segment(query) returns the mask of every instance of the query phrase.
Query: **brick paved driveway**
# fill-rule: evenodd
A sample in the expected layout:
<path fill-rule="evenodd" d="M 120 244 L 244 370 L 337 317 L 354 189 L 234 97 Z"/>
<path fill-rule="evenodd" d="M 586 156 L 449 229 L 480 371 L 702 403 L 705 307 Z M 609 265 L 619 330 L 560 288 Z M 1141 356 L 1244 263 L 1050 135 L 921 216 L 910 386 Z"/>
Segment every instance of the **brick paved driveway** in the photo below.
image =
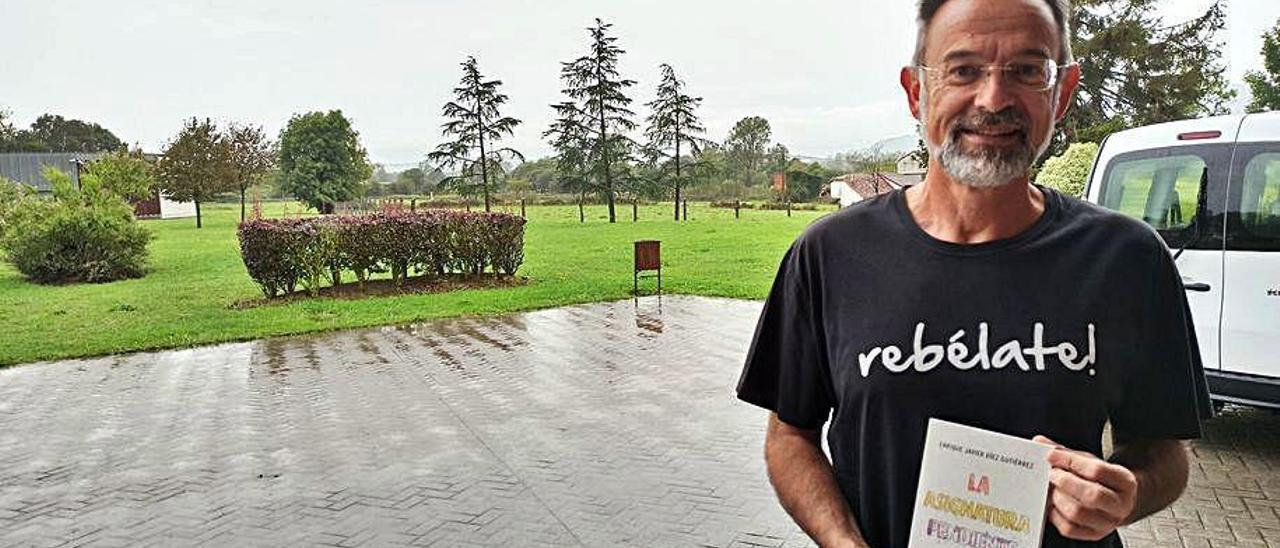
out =
<path fill-rule="evenodd" d="M 22 366 L 0 371 L 0 546 L 278 545 L 589 546 L 808 546 L 806 540 L 778 507 L 765 478 L 760 453 L 764 413 L 733 400 L 732 390 L 760 304 L 699 298 L 668 297 L 566 308 L 483 320 L 468 319 L 184 350 Z M 1126 535 L 1132 546 L 1280 546 L 1280 474 L 1274 474 L 1280 420 L 1259 412 L 1233 410 L 1213 424 L 1207 441 L 1198 444 L 1192 489 L 1174 509 L 1131 528 Z"/>

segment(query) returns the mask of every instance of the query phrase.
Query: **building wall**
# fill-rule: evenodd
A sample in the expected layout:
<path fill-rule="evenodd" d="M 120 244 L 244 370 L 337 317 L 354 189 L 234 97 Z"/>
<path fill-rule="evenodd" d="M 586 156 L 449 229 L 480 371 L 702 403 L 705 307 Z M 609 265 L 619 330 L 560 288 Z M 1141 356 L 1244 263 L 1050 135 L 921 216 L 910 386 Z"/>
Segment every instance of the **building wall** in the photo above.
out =
<path fill-rule="evenodd" d="M 170 199 L 162 193 L 160 195 L 160 218 L 165 219 L 196 217 L 196 211 L 194 202 L 177 202 Z"/>
<path fill-rule="evenodd" d="M 35 188 L 38 192 L 45 193 L 52 192 L 52 184 L 43 177 L 42 171 L 45 166 L 53 167 L 69 174 L 74 178 L 75 170 L 72 160 L 78 159 L 87 163 L 98 158 L 103 153 L 0 153 L 0 176 Z"/>

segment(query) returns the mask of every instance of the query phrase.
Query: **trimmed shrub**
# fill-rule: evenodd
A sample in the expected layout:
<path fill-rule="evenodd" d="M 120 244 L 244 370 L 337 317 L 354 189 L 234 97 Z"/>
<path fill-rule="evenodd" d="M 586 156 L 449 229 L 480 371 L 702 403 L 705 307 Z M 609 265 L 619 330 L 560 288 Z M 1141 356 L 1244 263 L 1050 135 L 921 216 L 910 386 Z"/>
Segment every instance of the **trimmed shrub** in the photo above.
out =
<path fill-rule="evenodd" d="M 403 283 L 411 269 L 419 274 L 442 275 L 452 272 L 477 275 L 489 268 L 496 275 L 513 275 L 523 261 L 524 218 L 507 214 L 433 210 L 411 212 L 393 209 L 369 215 L 287 219 L 253 219 L 240 224 L 238 232 L 242 257 L 249 274 L 268 298 L 294 291 L 299 282 L 314 295 L 327 273 L 333 285 L 339 283 L 341 271 L 352 272 L 361 284 L 373 273 L 389 271 L 396 284 Z"/>
<path fill-rule="evenodd" d="M 9 262 L 26 277 L 39 283 L 104 282 L 143 276 L 146 271 L 147 247 L 152 235 L 133 218 L 132 208 L 118 196 L 102 188 L 96 178 L 87 173 L 82 176 L 82 189 L 75 188 L 66 174 L 50 168 L 45 175 L 56 185 L 53 199 L 29 197 L 20 201 L 14 209 L 6 214 L 2 246 Z"/>

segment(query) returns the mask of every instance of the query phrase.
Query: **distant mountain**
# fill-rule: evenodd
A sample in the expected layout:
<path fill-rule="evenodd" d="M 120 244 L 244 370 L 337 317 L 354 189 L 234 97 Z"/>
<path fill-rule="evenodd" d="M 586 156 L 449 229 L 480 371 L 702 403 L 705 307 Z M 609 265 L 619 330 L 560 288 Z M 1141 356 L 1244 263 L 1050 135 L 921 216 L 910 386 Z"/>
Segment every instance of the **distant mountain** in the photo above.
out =
<path fill-rule="evenodd" d="M 917 149 L 919 142 L 919 136 L 915 134 L 907 134 L 885 139 L 878 141 L 869 146 L 863 148 L 864 151 L 871 151 L 878 150 L 883 153 L 891 153 L 898 155 L 913 151 Z"/>

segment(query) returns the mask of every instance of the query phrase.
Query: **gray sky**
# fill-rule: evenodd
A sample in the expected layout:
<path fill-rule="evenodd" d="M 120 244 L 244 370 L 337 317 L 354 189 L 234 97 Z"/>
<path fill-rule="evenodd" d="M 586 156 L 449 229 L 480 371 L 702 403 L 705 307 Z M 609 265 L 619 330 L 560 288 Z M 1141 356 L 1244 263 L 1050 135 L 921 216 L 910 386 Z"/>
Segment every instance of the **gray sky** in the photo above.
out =
<path fill-rule="evenodd" d="M 486 76 L 502 79 L 511 100 L 506 113 L 525 122 L 508 142 L 533 158 L 550 152 L 540 136 L 553 115 L 548 105 L 560 100 L 559 63 L 585 51 L 585 29 L 597 15 L 613 23 L 624 50 L 623 74 L 639 81 L 633 94 L 639 104 L 651 98 L 661 62 L 669 62 L 704 101 L 702 111 L 711 138 L 721 140 L 737 118 L 762 115 L 771 121 L 775 137 L 799 154 L 823 156 L 914 131 L 897 82 L 897 69 L 908 60 L 914 37 L 913 2 L 900 1 L 620 0 L 523 2 L 482 0 L 222 0 L 218 1 L 124 0 L 105 2 L 59 0 L 4 0 L 0 8 L 0 106 L 11 109 L 22 127 L 44 111 L 101 123 L 126 141 L 157 152 L 189 116 L 257 123 L 275 135 L 293 112 L 339 108 L 353 119 L 374 162 L 414 163 L 439 141 L 440 109 L 461 74 L 458 65 L 468 53 L 476 55 Z M 1273 0 L 1230 0 L 1229 30 L 1224 37 L 1232 80 L 1261 65 L 1259 35 L 1280 17 L 1280 3 Z M 1172 18 L 1187 18 L 1205 7 L 1207 0 L 1170 0 L 1164 10 Z"/>

